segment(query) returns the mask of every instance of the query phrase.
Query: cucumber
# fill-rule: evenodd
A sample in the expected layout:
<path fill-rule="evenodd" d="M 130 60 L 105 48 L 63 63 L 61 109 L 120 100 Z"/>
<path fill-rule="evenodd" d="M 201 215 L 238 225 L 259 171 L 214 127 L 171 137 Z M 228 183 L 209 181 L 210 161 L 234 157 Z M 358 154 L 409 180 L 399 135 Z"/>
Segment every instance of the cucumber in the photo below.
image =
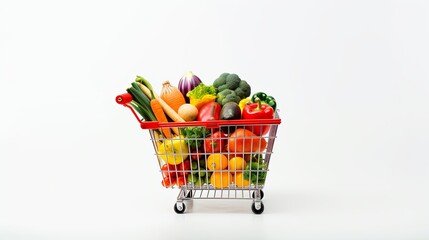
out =
<path fill-rule="evenodd" d="M 144 111 L 139 107 L 138 103 L 134 102 L 136 101 L 134 99 L 130 104 L 140 115 L 141 117 L 142 115 L 144 121 L 145 120 L 148 118 Z"/>
<path fill-rule="evenodd" d="M 139 107 L 139 114 L 141 111 L 143 115 L 141 116 L 147 121 L 157 121 L 156 118 L 153 113 L 150 106 L 150 101 L 149 103 L 148 99 L 146 95 L 147 101 L 142 95 L 146 96 L 142 92 L 137 89 L 133 87 L 131 87 L 127 89 L 127 92 L 131 94 L 133 97 L 133 98 L 135 105 Z"/>
<path fill-rule="evenodd" d="M 150 108 L 150 100 L 143 92 L 140 88 L 138 84 L 138 83 L 133 82 L 132 84 L 131 82 L 132 88 L 137 96 L 139 102 L 144 106 L 149 106 Z"/>

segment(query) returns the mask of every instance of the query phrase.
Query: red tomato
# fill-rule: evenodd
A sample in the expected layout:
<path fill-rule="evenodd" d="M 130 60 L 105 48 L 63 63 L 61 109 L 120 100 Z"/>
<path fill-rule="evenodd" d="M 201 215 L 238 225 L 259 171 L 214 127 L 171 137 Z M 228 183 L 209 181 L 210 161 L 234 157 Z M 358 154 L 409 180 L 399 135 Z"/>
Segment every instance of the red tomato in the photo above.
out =
<path fill-rule="evenodd" d="M 187 178 L 183 176 L 179 176 L 177 179 L 177 185 L 179 186 L 183 186 L 187 184 Z"/>
<path fill-rule="evenodd" d="M 178 176 L 187 176 L 189 173 L 189 171 L 191 168 L 190 160 L 186 159 L 188 160 L 184 160 L 179 166 Z"/>
<path fill-rule="evenodd" d="M 227 141 L 227 135 L 220 131 L 216 131 L 206 139 L 205 138 L 204 144 L 204 148 L 206 153 L 213 153 L 222 152 L 225 148 Z"/>
<path fill-rule="evenodd" d="M 173 165 L 165 164 L 161 167 L 161 171 L 164 178 L 167 177 L 171 178 L 175 178 L 176 176 L 175 172 L 174 171 L 174 167 L 172 168 L 171 166 Z"/>
<path fill-rule="evenodd" d="M 181 176 L 187 176 L 189 173 L 189 171 L 191 168 L 190 160 L 187 159 L 182 162 L 182 163 L 175 165 L 168 164 L 168 167 L 173 174 L 175 175 L 172 175 L 176 177 Z"/>
<path fill-rule="evenodd" d="M 205 153 L 204 155 L 204 150 L 202 149 L 195 149 L 193 150 L 192 150 L 190 154 L 191 160 L 196 160 L 196 161 L 202 158 L 203 156 L 204 158 Z"/>
<path fill-rule="evenodd" d="M 161 183 L 162 185 L 163 186 L 167 188 L 171 187 L 175 185 L 177 180 L 175 179 L 177 178 L 164 177 L 164 178 Z"/>

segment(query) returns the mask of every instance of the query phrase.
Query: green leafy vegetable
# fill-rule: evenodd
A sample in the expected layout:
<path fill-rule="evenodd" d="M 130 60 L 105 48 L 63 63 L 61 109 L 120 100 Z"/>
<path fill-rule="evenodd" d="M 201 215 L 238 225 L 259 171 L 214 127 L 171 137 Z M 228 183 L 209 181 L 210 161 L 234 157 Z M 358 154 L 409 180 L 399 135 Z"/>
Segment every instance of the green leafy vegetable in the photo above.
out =
<path fill-rule="evenodd" d="M 187 96 L 191 98 L 191 97 L 197 99 L 201 99 L 205 96 L 207 95 L 211 95 L 216 96 L 216 92 L 215 87 L 211 85 L 209 86 L 205 85 L 204 83 L 200 83 L 200 84 L 187 93 Z"/>
<path fill-rule="evenodd" d="M 198 127 L 186 127 L 181 129 L 181 133 L 184 137 L 187 144 L 191 149 L 194 149 L 201 148 L 203 143 L 204 143 L 205 138 L 210 134 L 210 130 L 204 127 L 200 126 Z"/>
<path fill-rule="evenodd" d="M 267 165 L 263 162 L 265 162 L 262 155 L 258 154 L 254 156 L 250 162 L 246 167 L 243 173 L 244 179 L 249 179 L 250 177 L 250 182 L 254 184 L 264 184 L 266 178 L 267 172 Z"/>

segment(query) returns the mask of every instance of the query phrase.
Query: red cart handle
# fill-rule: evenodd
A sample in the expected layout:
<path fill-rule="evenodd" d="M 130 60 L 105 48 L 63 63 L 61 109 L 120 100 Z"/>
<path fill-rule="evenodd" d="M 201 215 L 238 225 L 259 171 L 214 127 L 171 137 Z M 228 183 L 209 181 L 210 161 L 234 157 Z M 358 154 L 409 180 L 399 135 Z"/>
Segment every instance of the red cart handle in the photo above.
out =
<path fill-rule="evenodd" d="M 129 108 L 133 114 L 140 124 L 144 123 L 142 122 L 132 106 L 131 107 L 129 103 L 133 100 L 133 99 L 132 95 L 128 93 L 123 93 L 125 94 L 117 95 L 115 99 L 117 103 L 123 105 L 125 107 Z"/>
<path fill-rule="evenodd" d="M 119 104 L 123 104 L 121 105 L 127 104 L 133 100 L 132 95 L 128 93 L 124 93 L 125 94 L 118 95 L 116 98 L 116 102 Z"/>

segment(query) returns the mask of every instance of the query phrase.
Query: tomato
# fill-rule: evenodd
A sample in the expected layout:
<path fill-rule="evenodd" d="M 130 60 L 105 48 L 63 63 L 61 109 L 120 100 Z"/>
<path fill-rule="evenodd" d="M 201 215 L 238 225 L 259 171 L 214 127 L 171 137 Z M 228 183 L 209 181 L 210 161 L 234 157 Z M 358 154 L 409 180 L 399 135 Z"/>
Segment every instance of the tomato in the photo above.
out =
<path fill-rule="evenodd" d="M 161 183 L 162 185 L 163 186 L 167 188 L 174 186 L 176 183 L 176 178 L 164 177 L 164 178 Z"/>
<path fill-rule="evenodd" d="M 163 176 L 163 179 L 161 183 L 164 187 L 168 188 L 173 186 L 177 184 L 177 185 L 182 186 L 186 184 L 186 180 L 185 177 L 189 174 L 189 170 L 191 169 L 190 159 L 185 159 L 182 163 L 175 165 L 169 164 L 165 164 L 161 167 L 161 171 Z"/>
<path fill-rule="evenodd" d="M 231 134 L 228 140 L 228 148 L 230 152 L 234 152 L 246 154 L 251 153 L 255 153 L 264 151 L 267 145 L 267 141 L 262 137 L 256 135 L 252 132 L 246 129 L 240 128 L 238 128 Z"/>
<path fill-rule="evenodd" d="M 172 175 L 176 177 L 183 176 L 187 176 L 189 173 L 189 171 L 191 168 L 190 160 L 186 159 L 188 160 L 186 160 L 179 164 L 175 165 L 168 164 L 168 167 L 170 171 L 175 175 Z"/>
<path fill-rule="evenodd" d="M 187 178 L 183 176 L 181 176 L 177 178 L 177 185 L 179 186 L 183 186 L 187 184 Z"/>
<path fill-rule="evenodd" d="M 189 173 L 189 171 L 191 168 L 190 160 L 186 160 L 184 161 L 180 164 L 178 170 L 178 174 L 176 175 L 181 176 L 187 176 Z"/>
<path fill-rule="evenodd" d="M 204 149 L 206 153 L 215 153 L 224 151 L 227 141 L 227 135 L 220 131 L 216 131 L 207 138 L 204 142 Z"/>
<path fill-rule="evenodd" d="M 196 160 L 196 161 L 201 159 L 205 155 L 203 149 L 195 149 L 193 150 L 192 150 L 190 154 L 191 160 Z"/>
<path fill-rule="evenodd" d="M 175 178 L 176 176 L 176 175 L 174 171 L 174 167 L 172 168 L 169 164 L 165 164 L 161 167 L 161 171 L 164 178 L 167 177 L 171 178 Z"/>

